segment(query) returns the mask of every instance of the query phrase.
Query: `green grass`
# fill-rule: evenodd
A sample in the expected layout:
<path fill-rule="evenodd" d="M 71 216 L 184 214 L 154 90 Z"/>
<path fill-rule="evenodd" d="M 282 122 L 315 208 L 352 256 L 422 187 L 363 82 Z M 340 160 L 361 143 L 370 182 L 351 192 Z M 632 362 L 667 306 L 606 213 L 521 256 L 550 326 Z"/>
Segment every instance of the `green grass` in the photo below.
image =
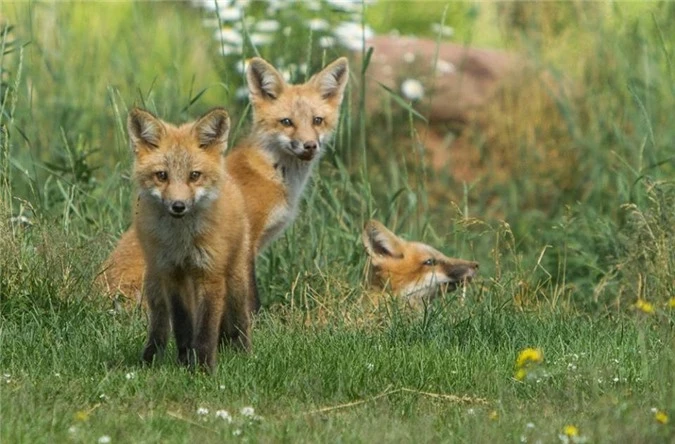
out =
<path fill-rule="evenodd" d="M 562 95 L 535 81 L 526 100 L 507 91 L 494 102 L 497 118 L 489 129 L 468 127 L 461 134 L 478 154 L 473 181 L 464 183 L 423 163 L 407 111 L 394 105 L 382 116 L 364 116 L 359 106 L 359 64 L 352 64 L 354 76 L 338 133 L 308 189 L 299 218 L 259 259 L 258 280 L 266 309 L 256 318 L 251 356 L 222 350 L 215 375 L 192 374 L 176 365 L 173 347 L 153 368 L 138 365 L 147 322 L 141 312 L 116 312 L 92 282 L 102 262 L 130 222 L 133 192 L 129 179 L 131 160 L 124 125 L 127 108 L 141 104 L 171 121 L 191 119 L 212 106 L 226 105 L 240 127 L 234 139 L 245 133 L 249 116 L 233 92 L 242 75 L 221 56 L 200 11 L 182 3 L 8 3 L 0 6 L 0 16 L 12 26 L 0 64 L 0 442 L 91 442 L 106 434 L 114 442 L 218 442 L 243 439 L 256 442 L 521 442 L 557 442 L 565 424 L 574 424 L 589 442 L 672 442 L 675 438 L 675 312 L 666 305 L 675 294 L 673 147 L 675 143 L 673 49 L 667 25 L 675 20 L 673 4 L 548 4 L 450 5 L 447 18 L 462 42 L 489 43 L 521 51 L 569 89 Z M 409 238 L 423 240 L 454 256 L 476 259 L 481 263 L 481 277 L 468 288 L 463 302 L 455 292 L 422 313 L 411 313 L 393 304 L 375 309 L 367 304 L 360 228 L 373 215 Z M 386 31 L 378 10 L 409 31 L 429 36 L 428 19 L 440 23 L 445 6 L 438 3 L 408 18 L 404 4 L 369 6 L 367 17 L 379 31 Z M 517 354 L 527 346 L 542 349 L 545 359 L 522 382 L 514 379 Z M 313 62 L 342 55 L 338 50 L 318 51 L 313 40 Z M 639 297 L 654 304 L 654 314 L 642 313 L 633 305 Z M 656 422 L 652 407 L 669 414 L 670 424 Z M 214 416 L 221 408 L 233 414 L 232 425 Z M 261 418 L 247 419 L 239 411 L 250 405 Z M 310 45 L 308 36 L 301 42 L 281 42 L 282 48 Z M 275 47 L 266 47 L 260 53 L 274 61 Z M 303 61 L 309 49 L 284 57 Z"/>

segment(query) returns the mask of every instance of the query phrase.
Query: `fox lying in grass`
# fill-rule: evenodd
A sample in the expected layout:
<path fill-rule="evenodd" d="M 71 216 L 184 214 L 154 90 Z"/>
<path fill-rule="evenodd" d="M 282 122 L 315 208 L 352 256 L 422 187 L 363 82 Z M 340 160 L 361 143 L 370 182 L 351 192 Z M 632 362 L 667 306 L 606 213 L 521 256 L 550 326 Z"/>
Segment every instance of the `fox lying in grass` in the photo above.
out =
<path fill-rule="evenodd" d="M 280 73 L 263 59 L 252 58 L 247 69 L 247 80 L 252 111 L 253 123 L 250 135 L 226 156 L 226 170 L 244 193 L 245 204 L 242 214 L 250 223 L 252 249 L 257 254 L 285 229 L 295 217 L 300 199 L 309 177 L 321 154 L 327 140 L 336 127 L 349 72 L 347 58 L 339 58 L 303 84 L 295 85 L 286 83 Z M 112 295 L 120 293 L 135 303 L 139 304 L 145 264 L 133 225 L 121 238 L 116 248 L 106 261 L 101 279 L 104 287 Z M 252 305 L 256 311 L 260 305 L 257 298 Z"/>
<path fill-rule="evenodd" d="M 235 346 L 245 350 L 250 348 L 250 301 L 255 300 L 254 263 L 254 249 L 250 241 L 248 221 L 244 215 L 244 198 L 237 184 L 225 169 L 224 157 L 230 125 L 228 114 L 218 107 L 194 122 L 175 127 L 140 109 L 131 110 L 128 119 L 128 129 L 135 158 L 133 178 L 138 190 L 138 200 L 134 223 L 138 244 L 146 262 L 144 290 L 149 312 L 148 338 L 141 357 L 149 364 L 166 346 L 171 327 L 174 333 L 180 362 L 191 366 L 198 364 L 209 370 L 215 369 L 217 348 L 220 340 L 228 340 Z"/>
<path fill-rule="evenodd" d="M 362 233 L 362 240 L 370 259 L 371 269 L 370 277 L 373 287 L 380 290 L 388 290 L 393 295 L 413 304 L 430 301 L 441 291 L 453 291 L 460 285 L 470 282 L 477 272 L 479 266 L 477 262 L 447 257 L 435 249 L 423 243 L 407 241 L 397 236 L 377 220 L 369 220 Z"/>

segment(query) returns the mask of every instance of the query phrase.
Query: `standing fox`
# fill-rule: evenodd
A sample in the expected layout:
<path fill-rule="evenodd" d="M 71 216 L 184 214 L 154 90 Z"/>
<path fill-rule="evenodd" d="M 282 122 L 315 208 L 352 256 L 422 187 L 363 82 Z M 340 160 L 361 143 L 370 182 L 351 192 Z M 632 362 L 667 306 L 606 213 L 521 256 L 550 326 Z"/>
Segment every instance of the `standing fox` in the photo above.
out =
<path fill-rule="evenodd" d="M 371 281 L 374 287 L 390 290 L 392 294 L 414 304 L 425 300 L 430 301 L 439 290 L 454 291 L 458 285 L 469 282 L 476 274 L 479 266 L 477 262 L 447 257 L 435 249 L 423 243 L 407 241 L 397 236 L 376 220 L 370 220 L 366 224 L 362 234 L 362 240 L 372 265 Z"/>
<path fill-rule="evenodd" d="M 324 149 L 325 143 L 337 126 L 340 108 L 348 78 L 348 60 L 340 57 L 302 85 L 287 84 L 277 70 L 261 58 L 252 58 L 247 67 L 247 81 L 252 109 L 253 122 L 250 136 L 231 151 L 226 158 L 226 170 L 243 192 L 245 203 L 244 214 L 251 227 L 251 245 L 256 255 L 285 229 L 296 215 L 300 198 L 313 169 Z M 101 276 L 107 291 L 119 293 L 139 303 L 145 266 L 136 232 L 132 226 L 121 238 L 118 245 L 104 265 L 105 272 Z M 257 299 L 252 303 L 255 310 L 260 307 Z"/>
<path fill-rule="evenodd" d="M 255 284 L 253 279 L 254 255 L 249 236 L 248 223 L 244 216 L 244 198 L 239 188 L 226 171 L 223 154 L 226 149 L 230 123 L 228 115 L 223 109 L 216 108 L 194 122 L 177 127 L 162 121 L 146 111 L 135 109 L 129 113 L 128 128 L 135 159 L 133 177 L 138 189 L 138 201 L 134 224 L 137 240 L 147 265 L 144 287 L 149 313 L 148 337 L 142 356 L 144 362 L 152 362 L 156 354 L 165 348 L 172 326 L 180 362 L 187 365 L 199 364 L 209 370 L 214 370 L 218 344 L 222 338 L 245 350 L 250 349 L 250 300 L 254 300 Z"/>

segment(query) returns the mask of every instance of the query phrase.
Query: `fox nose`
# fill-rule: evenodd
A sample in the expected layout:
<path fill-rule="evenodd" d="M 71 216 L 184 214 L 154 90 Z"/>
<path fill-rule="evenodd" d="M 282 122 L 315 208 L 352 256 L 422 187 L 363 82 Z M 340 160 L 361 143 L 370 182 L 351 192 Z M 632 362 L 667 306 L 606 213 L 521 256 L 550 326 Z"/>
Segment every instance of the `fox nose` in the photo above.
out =
<path fill-rule="evenodd" d="M 307 141 L 309 142 L 305 142 L 303 146 L 304 146 L 305 151 L 312 152 L 316 151 L 318 146 L 316 141 Z"/>
<path fill-rule="evenodd" d="M 187 208 L 185 202 L 181 201 L 176 201 L 171 204 L 170 211 L 174 216 L 182 216 L 185 212 Z"/>

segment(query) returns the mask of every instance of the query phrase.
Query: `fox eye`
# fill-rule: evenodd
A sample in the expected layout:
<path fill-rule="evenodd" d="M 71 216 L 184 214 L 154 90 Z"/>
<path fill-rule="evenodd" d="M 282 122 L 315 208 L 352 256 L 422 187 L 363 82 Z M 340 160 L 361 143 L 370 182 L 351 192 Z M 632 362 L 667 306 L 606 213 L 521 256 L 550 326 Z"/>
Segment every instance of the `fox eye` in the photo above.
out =
<path fill-rule="evenodd" d="M 292 126 L 293 124 L 293 122 L 288 118 L 284 118 L 280 120 L 280 122 L 283 126 L 288 127 Z"/>
<path fill-rule="evenodd" d="M 199 179 L 200 178 L 202 173 L 198 171 L 192 171 L 190 174 L 190 179 L 191 181 L 195 181 Z"/>
<path fill-rule="evenodd" d="M 161 182 L 165 182 L 168 178 L 168 175 L 166 171 L 159 171 L 155 173 L 156 178 Z"/>
<path fill-rule="evenodd" d="M 423 262 L 423 265 L 428 266 L 435 266 L 437 262 L 436 259 L 432 258 L 429 258 Z"/>
<path fill-rule="evenodd" d="M 323 117 L 314 117 L 313 120 L 313 124 L 316 125 L 321 125 L 323 123 L 324 119 Z"/>

